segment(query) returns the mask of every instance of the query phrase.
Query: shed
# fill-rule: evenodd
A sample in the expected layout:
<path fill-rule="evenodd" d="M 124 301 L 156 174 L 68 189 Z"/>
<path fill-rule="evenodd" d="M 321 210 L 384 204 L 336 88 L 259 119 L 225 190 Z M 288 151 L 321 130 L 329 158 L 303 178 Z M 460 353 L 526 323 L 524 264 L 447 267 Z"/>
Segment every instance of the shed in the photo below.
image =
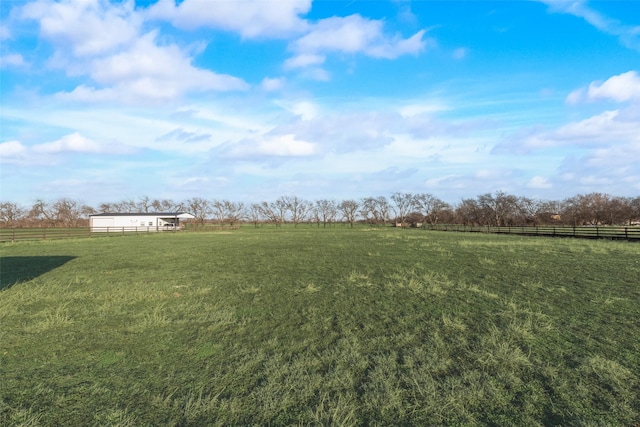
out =
<path fill-rule="evenodd" d="M 180 220 L 196 218 L 193 215 L 185 212 L 158 212 L 154 213 L 103 213 L 90 215 L 90 232 L 113 232 L 117 231 L 126 232 L 146 231 L 150 232 L 163 231 L 175 231 L 181 228 Z"/>

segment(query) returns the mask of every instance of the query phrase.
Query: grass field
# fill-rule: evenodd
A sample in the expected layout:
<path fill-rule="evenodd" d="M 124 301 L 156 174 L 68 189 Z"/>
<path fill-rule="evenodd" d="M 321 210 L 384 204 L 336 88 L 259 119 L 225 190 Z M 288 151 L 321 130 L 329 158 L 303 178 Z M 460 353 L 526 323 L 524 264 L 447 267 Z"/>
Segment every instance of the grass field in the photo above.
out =
<path fill-rule="evenodd" d="M 263 228 L 211 233 L 177 233 L 0 244 L 0 425 L 131 426 L 160 425 L 500 425 L 631 426 L 640 422 L 640 245 L 634 243 L 388 229 Z"/>

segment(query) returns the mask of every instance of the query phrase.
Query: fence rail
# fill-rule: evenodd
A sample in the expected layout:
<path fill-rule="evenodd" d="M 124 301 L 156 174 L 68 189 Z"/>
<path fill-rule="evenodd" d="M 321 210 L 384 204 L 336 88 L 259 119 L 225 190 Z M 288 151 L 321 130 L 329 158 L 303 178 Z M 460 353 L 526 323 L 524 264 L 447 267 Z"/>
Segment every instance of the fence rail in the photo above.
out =
<path fill-rule="evenodd" d="M 627 227 L 613 226 L 534 226 L 506 226 L 502 227 L 490 226 L 475 226 L 452 224 L 427 224 L 422 227 L 429 230 L 446 231 L 469 232 L 477 232 L 499 234 L 507 234 L 536 236 L 567 237 L 597 239 L 625 240 L 629 241 L 640 241 L 640 227 L 634 226 Z"/>
<path fill-rule="evenodd" d="M 26 240 L 43 240 L 72 238 L 89 237 L 108 236 L 130 234 L 137 234 L 163 232 L 170 232 L 177 231 L 172 228 L 168 229 L 153 227 L 95 227 L 91 229 L 89 227 L 71 228 L 66 228 L 52 227 L 50 228 L 0 228 L 0 242 Z"/>

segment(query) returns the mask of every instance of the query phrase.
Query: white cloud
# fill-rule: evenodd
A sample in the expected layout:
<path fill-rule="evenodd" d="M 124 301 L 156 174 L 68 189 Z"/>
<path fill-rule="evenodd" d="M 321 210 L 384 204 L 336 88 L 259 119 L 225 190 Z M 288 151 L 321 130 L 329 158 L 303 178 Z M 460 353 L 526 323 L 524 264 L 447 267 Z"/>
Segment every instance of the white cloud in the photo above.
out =
<path fill-rule="evenodd" d="M 32 147 L 32 151 L 38 153 L 55 153 L 68 152 L 91 153 L 98 153 L 105 150 L 96 142 L 84 137 L 78 133 L 74 133 L 65 136 L 60 139 L 53 142 L 39 144 Z"/>
<path fill-rule="evenodd" d="M 191 29 L 202 27 L 216 28 L 239 33 L 245 38 L 266 37 L 281 37 L 297 33 L 305 29 L 307 23 L 299 16 L 305 14 L 311 9 L 311 0 L 286 0 L 275 2 L 259 0 L 246 0 L 242 1 L 224 0 L 213 3 L 199 0 L 185 0 L 176 5 L 175 0 L 161 0 L 147 9 L 147 16 L 153 19 L 160 19 L 169 21 L 178 28 Z"/>
<path fill-rule="evenodd" d="M 155 41 L 157 35 L 155 31 L 141 37 L 125 51 L 109 56 L 92 60 L 87 71 L 92 80 L 105 87 L 99 88 L 83 85 L 76 87 L 72 92 L 58 94 L 61 98 L 90 102 L 121 100 L 127 102 L 154 101 L 162 101 L 174 99 L 185 93 L 193 91 L 223 91 L 248 89 L 248 85 L 242 80 L 232 76 L 219 74 L 192 66 L 190 58 L 176 45 L 158 46 Z"/>
<path fill-rule="evenodd" d="M 525 185 L 529 188 L 542 189 L 548 189 L 553 187 L 553 186 L 550 181 L 546 178 L 541 176 L 535 176 Z"/>
<path fill-rule="evenodd" d="M 290 58 L 285 61 L 284 66 L 287 69 L 302 68 L 313 65 L 318 65 L 324 63 L 326 59 L 325 55 L 311 54 L 301 54 L 294 57 Z"/>
<path fill-rule="evenodd" d="M 264 90 L 268 92 L 271 92 L 279 90 L 283 88 L 285 84 L 286 80 L 283 78 L 271 78 L 265 77 L 262 81 L 260 86 Z"/>
<path fill-rule="evenodd" d="M 565 101 L 566 103 L 574 105 L 580 103 L 584 98 L 585 94 L 585 90 L 584 88 L 580 88 L 575 90 L 574 90 L 566 97 Z"/>
<path fill-rule="evenodd" d="M 23 67 L 27 65 L 22 55 L 18 54 L 7 54 L 9 55 L 0 56 L 0 68 L 11 67 Z"/>
<path fill-rule="evenodd" d="M 376 58 L 393 59 L 406 54 L 417 54 L 423 51 L 427 46 L 429 41 L 423 40 L 424 30 L 419 31 L 408 39 L 404 39 L 398 34 L 392 37 L 383 34 L 383 21 L 366 19 L 358 15 L 351 15 L 346 17 L 334 17 L 323 19 L 310 27 L 310 31 L 290 45 L 290 49 L 298 54 L 294 58 L 305 55 L 316 60 L 323 52 L 361 53 Z M 293 59 L 300 67 L 305 61 Z"/>
<path fill-rule="evenodd" d="M 564 146 L 576 146 L 589 147 L 608 146 L 614 144 L 623 144 L 636 143 L 640 141 L 640 119 L 633 109 L 617 110 L 607 111 L 580 121 L 569 123 L 551 131 L 532 129 L 527 135 L 517 135 L 496 146 L 494 151 L 499 153 L 514 152 L 527 152 L 532 150 L 545 149 Z"/>
<path fill-rule="evenodd" d="M 26 145 L 19 141 L 15 140 L 10 141 L 0 144 L 0 159 L 1 163 L 32 165 L 38 165 L 55 163 L 61 156 L 74 153 L 83 154 L 131 154 L 133 149 L 118 143 L 99 143 L 76 132 L 71 134 L 66 135 L 57 140 L 33 145 Z"/>
<path fill-rule="evenodd" d="M 636 71 L 630 71 L 616 76 L 611 77 L 601 84 L 593 82 L 589 85 L 587 95 L 591 100 L 602 99 L 610 99 L 618 102 L 622 102 L 634 100 L 640 100 L 640 77 Z"/>
<path fill-rule="evenodd" d="M 61 68 L 74 77 L 87 76 L 92 80 L 79 84 L 73 91 L 56 94 L 61 99 L 86 102 L 119 101 L 127 103 L 161 102 L 176 99 L 186 93 L 194 91 L 223 91 L 248 89 L 248 85 L 241 79 L 192 66 L 190 51 L 175 44 L 159 42 L 158 30 L 141 35 L 142 19 L 141 14 L 135 10 L 133 2 L 111 3 L 105 0 L 67 0 L 60 2 L 40 0 L 22 7 L 21 17 L 38 20 L 42 37 L 52 42 L 56 49 L 48 64 Z"/>
<path fill-rule="evenodd" d="M 64 0 L 60 2 L 55 2 L 47 0 L 38 0 L 23 7 L 21 16 L 26 19 L 39 20 L 41 36 L 52 41 L 58 48 L 65 51 L 69 48 L 74 56 L 79 57 L 91 56 L 108 53 L 133 41 L 137 36 L 141 21 L 134 11 L 134 3 L 130 1 L 114 4 L 104 0 Z"/>
<path fill-rule="evenodd" d="M 228 148 L 226 157 L 237 158 L 253 158 L 266 156 L 271 157 L 305 157 L 315 154 L 316 150 L 315 145 L 309 142 L 297 139 L 296 135 L 290 134 L 284 135 L 266 136 L 256 139 L 246 139 Z"/>
<path fill-rule="evenodd" d="M 640 77 L 636 71 L 630 71 L 611 77 L 603 82 L 591 82 L 587 88 L 579 88 L 571 92 L 566 98 L 566 102 L 570 104 L 577 104 L 584 101 L 610 100 L 621 103 L 624 102 L 640 100 Z"/>
<path fill-rule="evenodd" d="M 0 144 L 0 163 L 13 163 L 25 157 L 27 153 L 27 148 L 19 141 L 15 140 L 11 140 Z"/>
<path fill-rule="evenodd" d="M 621 43 L 628 47 L 636 50 L 640 50 L 640 26 L 627 25 L 600 13 L 588 5 L 586 0 L 536 0 L 548 5 L 550 11 L 560 13 L 566 13 L 583 19 L 588 23 L 599 30 L 607 34 L 617 36 Z"/>
<path fill-rule="evenodd" d="M 0 41 L 4 40 L 11 39 L 11 34 L 10 30 L 6 25 L 0 24 Z"/>

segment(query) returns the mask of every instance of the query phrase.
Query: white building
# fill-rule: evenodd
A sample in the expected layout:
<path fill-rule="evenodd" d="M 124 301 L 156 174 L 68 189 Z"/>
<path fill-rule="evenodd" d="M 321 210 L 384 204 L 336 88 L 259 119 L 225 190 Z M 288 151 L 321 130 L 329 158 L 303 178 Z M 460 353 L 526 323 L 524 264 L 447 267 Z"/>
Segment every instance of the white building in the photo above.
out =
<path fill-rule="evenodd" d="M 192 215 L 184 212 L 163 212 L 159 213 L 103 213 L 90 215 L 90 232 L 105 232 L 166 231 L 173 231 L 181 229 L 180 220 L 196 218 Z"/>

